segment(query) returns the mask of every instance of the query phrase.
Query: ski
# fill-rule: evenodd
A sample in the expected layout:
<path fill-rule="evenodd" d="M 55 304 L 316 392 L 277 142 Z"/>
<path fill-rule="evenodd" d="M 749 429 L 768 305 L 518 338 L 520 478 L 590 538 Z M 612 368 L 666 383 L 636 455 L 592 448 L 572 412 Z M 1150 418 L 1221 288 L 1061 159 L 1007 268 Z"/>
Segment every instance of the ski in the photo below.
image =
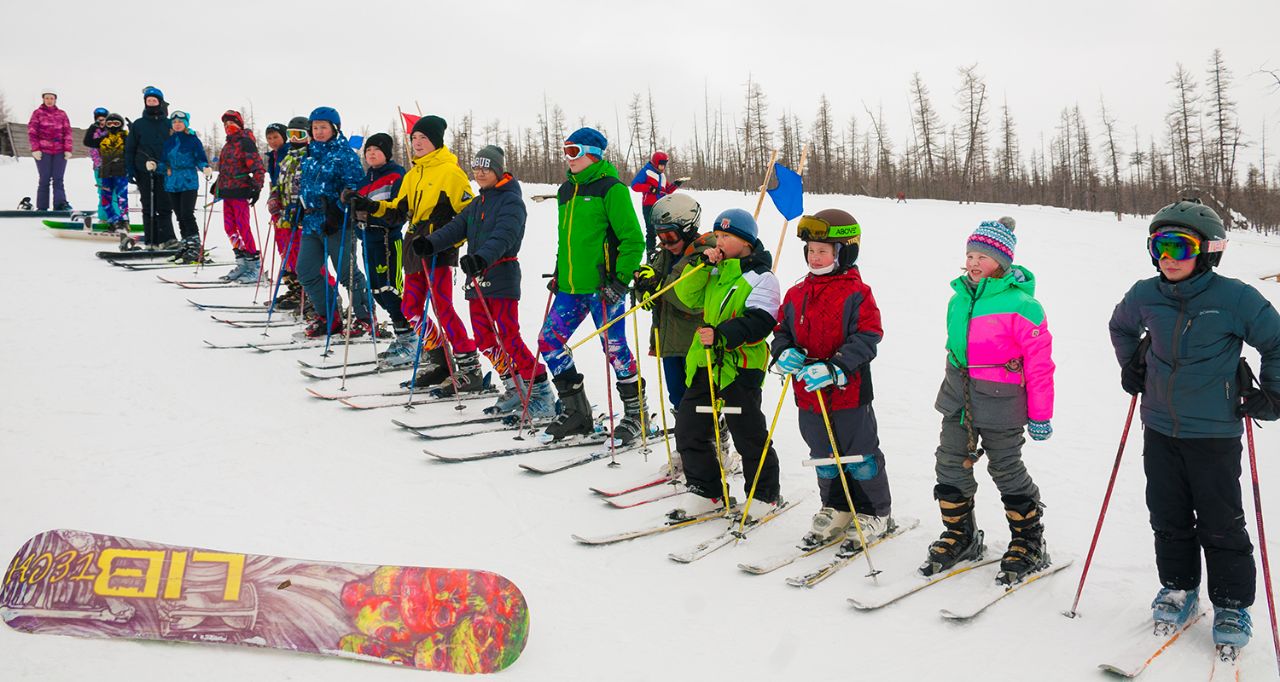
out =
<path fill-rule="evenodd" d="M 327 342 L 322 338 L 303 341 L 294 340 L 286 342 L 264 342 L 247 344 L 247 347 L 261 352 L 286 351 L 292 351 L 319 348 L 324 348 Z M 329 343 L 331 352 L 343 346 L 348 340 L 340 336 L 334 336 Z M 371 340 L 367 336 L 354 339 L 349 339 L 350 344 L 372 344 Z"/>
<path fill-rule="evenodd" d="M 258 311 L 267 312 L 267 306 L 263 305 L 231 305 L 202 303 L 194 301 L 188 298 L 187 302 L 198 309 L 203 310 L 218 310 L 242 312 Z"/>
<path fill-rule="evenodd" d="M 344 364 L 331 364 L 333 363 L 318 364 L 310 363 L 303 360 L 297 360 L 299 366 L 313 370 L 340 370 Z M 362 366 L 377 364 L 378 360 L 371 360 L 367 361 L 360 361 L 350 362 L 346 364 L 347 367 Z"/>
<path fill-rule="evenodd" d="M 420 431 L 468 425 L 484 424 L 501 422 L 513 416 L 514 415 L 487 415 L 479 417 L 452 421 L 442 424 L 436 423 L 421 425 L 416 425 L 405 422 L 398 419 L 392 419 L 391 422 L 396 426 L 409 431 Z"/>
<path fill-rule="evenodd" d="M 215 315 L 211 315 L 210 318 L 217 322 L 238 328 L 271 328 L 296 326 L 303 323 L 299 320 L 289 321 L 282 316 L 276 320 L 268 321 L 265 319 L 237 319 L 221 318 Z"/>
<path fill-rule="evenodd" d="M 1209 678 L 1210 682 L 1237 682 L 1241 679 L 1241 675 L 1238 658 L 1240 651 L 1237 647 L 1229 645 L 1217 645 L 1215 650 Z"/>
<path fill-rule="evenodd" d="M 215 263 L 207 260 L 203 265 L 192 263 L 167 262 L 155 263 L 112 262 L 112 264 L 129 271 L 136 272 L 142 272 L 165 269 L 195 268 L 202 267 L 207 269 L 218 268 L 231 267 L 234 263 Z"/>
<path fill-rule="evenodd" d="M 830 577 L 863 555 L 863 548 L 859 548 L 850 554 L 845 555 L 838 552 L 835 558 L 816 569 L 803 575 L 786 578 L 786 584 L 796 587 L 811 588 Z M 908 532 L 919 525 L 919 520 L 914 518 L 904 518 L 900 520 L 895 519 L 894 526 L 879 538 L 871 542 L 870 547 L 876 547 L 887 540 L 892 539 Z"/>
<path fill-rule="evenodd" d="M 737 568 L 748 573 L 758 575 L 769 573 L 791 564 L 800 559 L 819 553 L 826 549 L 838 546 L 845 540 L 845 535 L 841 534 L 837 537 L 821 544 L 809 547 L 798 546 L 790 551 L 769 556 L 755 562 L 745 563 L 739 563 Z"/>
<path fill-rule="evenodd" d="M 643 489 L 632 495 L 604 498 L 605 502 L 615 508 L 624 509 L 636 507 L 672 497 L 687 492 L 687 488 L 682 481 L 670 481 L 665 485 Z"/>
<path fill-rule="evenodd" d="M 603 446 L 586 454 L 561 460 L 547 464 L 539 464 L 519 463 L 520 468 L 533 473 L 544 475 L 562 471 L 592 462 L 609 458 L 615 454 L 641 449 L 646 446 L 639 439 L 628 445 L 618 445 L 611 448 L 608 444 L 608 433 L 600 433 L 598 443 Z M 557 443 L 543 444 L 541 449 L 547 449 Z"/>
<path fill-rule="evenodd" d="M 1128 678 L 1136 677 L 1178 640 L 1187 630 L 1204 616 L 1205 611 L 1201 610 L 1194 614 L 1180 627 L 1172 624 L 1156 623 L 1149 617 L 1139 626 L 1124 638 L 1126 643 L 1116 648 L 1114 653 L 1097 666 L 1099 669 Z"/>
<path fill-rule="evenodd" d="M 379 409 L 393 407 L 402 407 L 406 405 L 420 405 L 436 403 L 463 402 L 490 398 L 500 392 L 489 383 L 489 375 L 486 374 L 484 388 L 478 392 L 463 393 L 459 396 L 450 395 L 446 396 L 433 394 L 430 390 L 417 390 L 411 400 L 406 399 L 409 393 L 405 392 L 406 400 L 391 400 L 379 402 L 375 401 L 352 400 L 355 396 L 340 399 L 339 402 L 347 407 L 358 410 Z"/>
<path fill-rule="evenodd" d="M 946 580 L 966 573 L 974 569 L 996 563 L 1002 559 L 998 556 L 959 562 L 948 571 L 939 573 L 926 577 L 921 576 L 917 573 L 911 579 L 876 589 L 874 594 L 863 597 L 849 597 L 848 602 L 855 608 L 861 610 L 873 610 L 881 608 Z"/>
<path fill-rule="evenodd" d="M 1048 567 L 1028 575 L 1019 582 L 1008 586 L 997 584 L 993 577 L 991 583 L 976 594 L 965 595 L 964 600 L 954 606 L 941 609 L 939 614 L 944 618 L 950 620 L 969 620 L 976 617 L 988 608 L 1006 597 L 1020 590 L 1060 571 L 1072 565 L 1074 559 L 1069 558 L 1055 562 Z"/>
<path fill-rule="evenodd" d="M 152 250 L 140 249 L 142 250 L 122 251 L 99 251 L 95 254 L 98 258 L 113 262 L 118 261 L 126 261 L 152 259 L 161 258 L 170 258 L 181 252 L 177 249 L 160 249 Z"/>
<path fill-rule="evenodd" d="M 424 453 L 440 461 L 452 463 L 457 463 L 521 455 L 529 453 L 577 447 L 582 447 L 598 445 L 604 442 L 606 437 L 599 434 L 593 434 L 588 436 L 581 436 L 573 437 L 547 444 L 537 443 L 527 446 L 492 450 L 476 453 L 461 455 L 454 455 L 436 452 L 429 449 L 423 449 Z"/>
<path fill-rule="evenodd" d="M 421 438 L 429 440 L 445 440 L 484 434 L 527 429 L 534 431 L 549 425 L 552 419 L 543 419 L 527 421 L 521 427 L 519 415 L 508 415 L 503 417 L 503 421 L 475 424 L 472 429 L 463 432 L 442 434 L 437 432 L 437 429 L 410 429 L 408 430 Z M 462 422 L 443 424 L 438 428 L 444 428 L 460 426 L 471 420 L 463 420 Z"/>
<path fill-rule="evenodd" d="M 187 280 L 176 280 L 157 275 L 157 279 L 162 282 L 188 289 L 242 288 L 261 285 L 267 287 L 271 286 L 270 278 L 264 277 L 260 282 L 228 282 L 217 279 Z"/>
<path fill-rule="evenodd" d="M 614 534 L 599 536 L 583 536 L 575 534 L 570 537 L 580 544 L 593 545 L 607 545 L 634 539 L 666 533 L 675 530 L 717 520 L 731 518 L 740 511 L 740 506 L 735 506 L 727 512 L 721 508 L 702 514 L 677 520 L 669 519 L 658 525 Z"/>
<path fill-rule="evenodd" d="M 327 393 L 321 392 L 313 388 L 309 387 L 305 390 L 312 396 L 319 399 L 333 401 L 351 398 L 376 397 L 407 396 L 410 391 L 407 389 L 394 389 L 390 391 L 354 393 L 353 392 Z"/>
<path fill-rule="evenodd" d="M 680 563 L 690 563 L 705 557 L 717 550 L 743 539 L 748 534 L 772 521 L 782 514 L 796 506 L 803 497 L 793 500 L 788 500 L 756 521 L 741 525 L 738 517 L 731 519 L 727 528 L 719 534 L 707 539 L 684 551 L 669 553 L 667 558 Z"/>
<path fill-rule="evenodd" d="M 366 367 L 363 369 L 348 370 L 345 374 L 345 378 L 350 378 L 375 375 L 390 374 L 398 370 L 392 370 L 382 369 L 375 367 Z M 314 380 L 325 380 L 342 379 L 344 376 L 341 372 L 341 366 L 339 366 L 339 372 L 331 374 L 320 374 L 308 369 L 299 369 L 301 375 Z M 357 363 L 352 363 L 351 367 L 357 365 Z"/>
<path fill-rule="evenodd" d="M 589 489 L 605 498 L 614 497 L 672 481 L 672 477 L 669 472 L 664 470 L 664 472 L 652 475 L 634 483 L 628 484 L 621 488 L 613 488 L 593 487 Z"/>

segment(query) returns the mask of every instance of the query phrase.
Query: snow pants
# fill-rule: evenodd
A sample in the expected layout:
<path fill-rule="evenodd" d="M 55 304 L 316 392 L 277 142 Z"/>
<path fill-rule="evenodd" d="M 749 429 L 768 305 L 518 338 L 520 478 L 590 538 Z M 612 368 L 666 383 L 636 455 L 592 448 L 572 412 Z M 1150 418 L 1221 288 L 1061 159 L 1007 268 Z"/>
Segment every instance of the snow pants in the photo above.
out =
<path fill-rule="evenodd" d="M 441 346 L 446 336 L 454 354 L 470 353 L 476 350 L 475 341 L 469 336 L 466 328 L 453 305 L 454 286 L 453 281 L 453 268 L 449 266 L 439 266 L 417 272 L 405 274 L 401 309 L 404 316 L 410 323 L 419 328 L 425 350 L 433 350 Z M 444 329 L 443 335 L 427 314 L 429 296 L 437 318 Z"/>
<path fill-rule="evenodd" d="M 375 226 L 367 226 L 364 231 L 364 244 L 367 275 L 374 299 L 389 315 L 394 327 L 398 329 L 408 328 L 409 324 L 403 312 L 403 302 L 397 288 L 400 272 L 402 238 L 400 228 L 389 229 Z"/>
<path fill-rule="evenodd" d="M 538 349 L 553 375 L 558 376 L 574 368 L 574 360 L 566 350 L 570 338 L 589 314 L 597 329 L 607 321 L 625 312 L 625 303 L 621 300 L 612 306 L 603 307 L 599 293 L 579 294 L 557 292 L 554 296 L 550 310 L 539 335 Z M 622 379 L 633 377 L 637 374 L 636 361 L 629 348 L 626 337 L 626 323 L 620 322 L 610 327 L 601 337 L 602 346 L 617 378 Z"/>
<path fill-rule="evenodd" d="M 222 200 L 224 229 L 234 249 L 254 257 L 259 254 L 250 224 L 250 208 L 248 199 L 226 198 Z"/>
<path fill-rule="evenodd" d="M 179 227 L 179 231 L 183 239 L 198 238 L 199 230 L 195 216 L 195 208 L 197 201 L 198 190 L 193 189 L 180 192 L 170 192 L 169 195 Z"/>
<path fill-rule="evenodd" d="M 1201 581 L 1201 550 L 1208 573 L 1208 597 L 1215 606 L 1242 609 L 1253 604 L 1255 597 L 1256 572 L 1251 541 L 1245 526 L 1240 483 L 1242 448 L 1240 438 L 1172 438 L 1147 427 L 1144 432 L 1144 469 L 1146 476 L 1146 499 L 1155 540 L 1156 563 L 1161 584 L 1172 589 L 1197 590 Z"/>
<path fill-rule="evenodd" d="M 144 229 L 144 240 L 146 244 L 157 246 L 175 239 L 171 213 L 172 209 L 169 198 L 169 193 L 163 189 L 163 180 L 150 173 L 139 173 L 136 183 L 139 189 Z"/>
<path fill-rule="evenodd" d="M 129 220 L 128 207 L 128 179 L 125 175 L 116 177 L 105 177 L 99 179 L 99 203 L 98 211 L 104 222 L 111 224 Z"/>
<path fill-rule="evenodd" d="M 50 187 L 52 187 L 53 201 L 53 206 L 60 206 L 67 203 L 64 184 L 64 175 L 67 162 L 62 153 L 44 153 L 40 159 L 36 161 L 39 182 L 36 195 L 36 209 L 42 211 L 50 209 Z"/>
<path fill-rule="evenodd" d="M 97 210 L 97 218 L 98 222 L 110 222 L 107 216 L 105 207 L 101 202 L 101 194 L 102 186 L 99 167 L 95 167 L 93 170 L 95 185 L 95 189 L 98 193 L 99 199 L 99 204 Z M 126 188 L 127 186 L 127 179 L 126 181 Z"/>
<path fill-rule="evenodd" d="M 868 404 L 857 408 L 829 411 L 832 427 L 842 458 L 861 455 L 874 460 L 874 474 L 869 463 L 857 466 L 846 463 L 845 469 L 833 477 L 823 478 L 822 470 L 817 477 L 823 507 L 878 516 L 891 515 L 891 498 L 883 454 L 879 447 L 877 424 L 872 406 Z M 822 414 L 800 409 L 798 423 L 802 437 L 810 449 L 810 459 L 832 459 L 830 440 Z M 849 487 L 855 510 L 850 510 L 839 475 L 843 475 Z M 868 474 L 869 478 L 859 479 Z"/>
<path fill-rule="evenodd" d="M 661 362 L 665 386 L 672 409 L 678 409 L 686 392 L 685 375 L 685 356 L 678 356 L 662 357 Z"/>
<path fill-rule="evenodd" d="M 535 357 L 521 337 L 518 312 L 518 300 L 505 298 L 487 298 L 482 302 L 478 297 L 469 302 L 472 327 L 477 345 L 500 375 L 507 377 L 512 369 L 525 382 L 545 375 L 546 369 Z"/>
<path fill-rule="evenodd" d="M 1039 490 L 1022 461 L 1021 450 L 1025 440 L 1023 427 L 985 428 L 975 426 L 980 447 L 984 449 L 987 468 L 1002 497 L 1021 496 L 1040 502 Z M 977 465 L 966 469 L 964 463 L 968 455 L 968 432 L 958 415 L 943 417 L 938 449 L 935 453 L 935 471 L 938 484 L 953 486 L 966 497 L 973 497 L 977 491 L 977 483 L 974 474 Z"/>
<path fill-rule="evenodd" d="M 347 229 L 338 231 L 331 235 L 303 232 L 297 262 L 297 274 L 307 296 L 312 302 L 318 314 L 329 314 L 331 321 L 339 315 L 340 301 L 336 288 L 326 276 L 328 272 L 328 262 L 333 264 L 338 280 L 348 288 L 354 315 L 360 319 L 372 322 L 372 316 L 368 306 L 369 294 L 365 277 L 357 264 L 359 254 L 353 230 Z"/>
<path fill-rule="evenodd" d="M 711 412 L 698 412 L 696 408 L 711 406 L 711 392 L 706 372 L 698 372 L 686 390 L 676 416 L 676 443 L 681 457 L 689 491 L 707 498 L 721 498 L 723 493 L 719 464 L 716 459 L 715 439 L 716 423 Z M 744 491 L 748 493 L 760 461 L 768 434 L 768 425 L 761 409 L 763 370 L 741 369 L 732 383 L 717 388 L 716 395 L 726 407 L 740 408 L 740 413 L 724 413 L 734 447 L 741 456 L 745 477 Z M 755 493 L 755 499 L 771 503 L 777 501 L 780 493 L 778 456 L 770 443 Z"/>

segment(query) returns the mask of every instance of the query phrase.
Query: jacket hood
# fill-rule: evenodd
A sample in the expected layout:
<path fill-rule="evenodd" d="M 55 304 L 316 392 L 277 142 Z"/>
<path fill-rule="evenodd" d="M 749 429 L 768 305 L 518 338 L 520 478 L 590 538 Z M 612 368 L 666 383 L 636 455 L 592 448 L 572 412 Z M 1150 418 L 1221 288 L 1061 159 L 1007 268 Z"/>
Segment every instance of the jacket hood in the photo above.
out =
<path fill-rule="evenodd" d="M 1030 296 L 1034 296 L 1035 290 L 1035 277 L 1032 272 L 1020 265 L 1014 264 L 1002 278 L 987 278 L 981 281 L 976 289 L 979 296 L 993 295 L 1009 289 L 1020 289 Z M 970 290 L 966 281 L 969 275 L 963 274 L 951 281 L 951 288 L 959 293 L 967 294 Z"/>
<path fill-rule="evenodd" d="M 413 165 L 424 169 L 448 163 L 457 165 L 458 161 L 457 156 L 446 146 L 442 146 L 423 156 L 413 159 Z"/>
<path fill-rule="evenodd" d="M 511 173 L 504 173 L 503 178 L 493 187 L 481 190 L 480 194 L 496 194 L 509 193 L 513 194 L 518 198 L 522 198 L 522 192 L 520 184 Z"/>

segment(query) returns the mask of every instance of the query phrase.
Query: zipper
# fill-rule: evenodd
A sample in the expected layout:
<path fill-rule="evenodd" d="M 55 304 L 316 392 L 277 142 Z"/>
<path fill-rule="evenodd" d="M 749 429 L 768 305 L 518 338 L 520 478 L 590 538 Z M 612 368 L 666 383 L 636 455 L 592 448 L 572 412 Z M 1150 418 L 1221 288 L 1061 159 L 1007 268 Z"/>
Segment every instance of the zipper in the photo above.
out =
<path fill-rule="evenodd" d="M 572 236 L 572 230 L 574 215 L 574 211 L 579 189 L 579 185 L 575 183 L 574 188 L 574 192 L 570 202 L 570 212 L 568 217 L 568 221 L 566 239 L 568 275 L 568 281 L 570 292 L 574 293 L 573 277 Z"/>
<path fill-rule="evenodd" d="M 1174 405 L 1173 394 L 1173 385 L 1179 362 L 1179 351 L 1181 344 L 1181 334 L 1177 335 L 1174 346 L 1174 356 L 1172 360 L 1172 366 L 1167 388 L 1169 411 L 1173 424 L 1173 437 L 1179 437 L 1179 419 Z M 1177 330 L 1183 326 L 1183 319 L 1186 314 L 1186 299 L 1179 299 L 1179 312 L 1174 326 L 1175 334 L 1177 334 Z M 1177 293 L 1175 284 L 1172 292 Z M 1191 321 L 1188 321 L 1186 327 L 1190 327 Z"/>

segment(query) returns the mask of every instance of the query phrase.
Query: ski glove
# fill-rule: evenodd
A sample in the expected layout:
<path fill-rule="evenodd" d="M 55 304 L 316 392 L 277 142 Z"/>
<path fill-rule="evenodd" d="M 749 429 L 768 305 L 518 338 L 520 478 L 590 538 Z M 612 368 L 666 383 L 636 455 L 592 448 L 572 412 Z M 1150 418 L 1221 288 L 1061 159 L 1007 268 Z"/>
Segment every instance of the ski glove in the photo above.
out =
<path fill-rule="evenodd" d="M 37 161 L 41 160 L 43 155 L 41 151 L 37 150 L 33 150 L 31 154 L 33 159 Z"/>
<path fill-rule="evenodd" d="M 558 276 L 557 271 L 554 270 L 549 277 L 546 287 L 549 292 L 554 295 L 554 294 L 558 293 Z"/>
<path fill-rule="evenodd" d="M 1146 334 L 1142 338 L 1129 361 L 1122 366 L 1121 381 L 1123 390 L 1130 395 L 1137 395 L 1143 392 L 1145 388 L 1146 366 L 1146 354 L 1150 346 L 1150 335 Z"/>
<path fill-rule="evenodd" d="M 797 375 L 803 370 L 806 361 L 806 357 L 804 353 L 795 348 L 785 348 L 777 357 L 775 361 L 775 365 L 783 374 Z"/>
<path fill-rule="evenodd" d="M 154 172 L 157 168 L 157 164 L 154 160 L 149 160 L 144 163 L 145 169 L 149 172 Z"/>
<path fill-rule="evenodd" d="M 1027 429 L 1032 439 L 1036 441 L 1044 441 L 1049 439 L 1053 435 L 1053 430 L 1049 420 L 1030 420 Z"/>
<path fill-rule="evenodd" d="M 68 152 L 64 152 L 64 159 L 67 160 L 71 160 L 73 153 L 69 151 Z"/>
<path fill-rule="evenodd" d="M 633 273 L 633 284 L 634 294 L 641 302 L 642 309 L 652 310 L 653 306 L 652 296 L 661 288 L 662 281 L 650 265 L 643 265 Z"/>
<path fill-rule="evenodd" d="M 431 241 L 424 236 L 421 236 L 411 241 L 411 246 L 414 252 L 421 258 L 425 258 L 431 255 L 435 252 L 435 248 Z"/>
<path fill-rule="evenodd" d="M 482 257 L 477 255 L 465 255 L 460 258 L 459 265 L 460 269 L 467 275 L 474 278 L 483 273 L 489 266 L 488 262 Z"/>
<path fill-rule="evenodd" d="M 806 392 L 814 392 L 832 386 L 842 386 L 848 382 L 844 372 L 834 365 L 826 362 L 816 362 L 804 367 L 797 377 L 804 382 Z"/>
<path fill-rule="evenodd" d="M 208 180 L 212 177 L 213 173 L 212 169 L 207 166 L 201 169 L 205 179 Z"/>
<path fill-rule="evenodd" d="M 607 282 L 601 290 L 601 296 L 607 307 L 611 307 L 623 300 L 630 290 L 627 285 L 612 277 L 608 277 Z"/>
<path fill-rule="evenodd" d="M 1263 388 L 1252 388 L 1242 392 L 1243 401 L 1238 410 L 1238 414 L 1243 417 L 1247 417 L 1263 421 L 1274 421 L 1280 418 L 1280 393 Z"/>

